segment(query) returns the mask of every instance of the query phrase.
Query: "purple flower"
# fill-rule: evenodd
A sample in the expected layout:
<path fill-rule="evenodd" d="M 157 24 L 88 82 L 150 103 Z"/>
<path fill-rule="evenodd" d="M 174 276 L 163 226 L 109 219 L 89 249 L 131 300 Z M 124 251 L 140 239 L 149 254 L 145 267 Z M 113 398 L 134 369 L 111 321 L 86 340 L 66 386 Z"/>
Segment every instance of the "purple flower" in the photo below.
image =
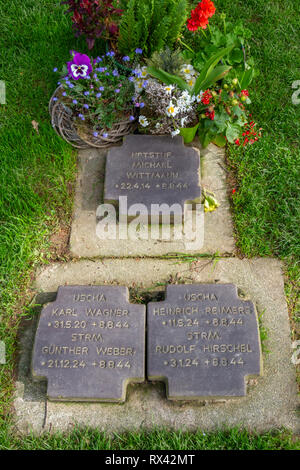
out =
<path fill-rule="evenodd" d="M 146 105 L 143 103 L 144 102 L 140 103 L 140 108 L 142 108 Z"/>
<path fill-rule="evenodd" d="M 84 114 L 79 113 L 78 116 L 83 122 L 85 119 L 86 118 L 82 115 Z"/>
<path fill-rule="evenodd" d="M 100 86 L 99 89 L 100 91 L 104 91 L 104 87 L 102 86 Z"/>
<path fill-rule="evenodd" d="M 108 72 L 107 71 L 105 75 L 108 76 L 111 74 Z"/>
<path fill-rule="evenodd" d="M 84 104 L 83 106 L 85 109 L 89 109 L 89 105 L 88 104 Z"/>
<path fill-rule="evenodd" d="M 96 96 L 98 98 L 100 98 L 102 94 L 101 93 L 97 93 Z"/>
<path fill-rule="evenodd" d="M 120 89 L 115 89 L 115 93 L 119 93 L 120 91 Z"/>
<path fill-rule="evenodd" d="M 58 85 L 62 85 L 61 84 L 60 80 L 59 82 L 57 82 Z"/>
<path fill-rule="evenodd" d="M 108 136 L 108 133 L 104 133 L 101 135 L 105 138 L 109 137 Z"/>
<path fill-rule="evenodd" d="M 56 66 L 53 70 L 53 72 L 58 72 L 56 71 L 58 70 Z"/>
<path fill-rule="evenodd" d="M 92 71 L 92 67 L 90 58 L 86 55 L 84 54 L 76 53 L 73 58 L 73 60 L 68 62 L 67 65 L 69 75 L 71 75 L 74 80 L 82 79 L 87 78 Z"/>
<path fill-rule="evenodd" d="M 53 101 L 57 101 L 59 99 L 57 97 L 53 97 Z"/>
<path fill-rule="evenodd" d="M 130 57 L 128 56 L 124 56 L 122 60 L 126 62 L 126 61 L 130 61 Z"/>
<path fill-rule="evenodd" d="M 78 101 L 75 99 L 73 99 L 73 104 L 78 104 Z"/>
<path fill-rule="evenodd" d="M 135 103 L 135 107 L 140 107 L 140 103 L 136 102 L 138 103 Z"/>
<path fill-rule="evenodd" d="M 63 96 L 67 96 L 67 93 L 65 92 L 62 93 Z"/>
<path fill-rule="evenodd" d="M 85 96 L 89 96 L 89 91 L 85 91 L 84 94 Z"/>
<path fill-rule="evenodd" d="M 74 86 L 74 84 L 70 83 L 68 83 L 69 88 L 73 88 Z"/>
<path fill-rule="evenodd" d="M 98 136 L 98 132 L 94 131 L 96 132 L 93 132 L 93 134 L 96 138 Z"/>
<path fill-rule="evenodd" d="M 129 119 L 130 121 L 134 121 L 135 119 L 135 117 L 131 115 Z"/>
<path fill-rule="evenodd" d="M 129 79 L 129 81 L 133 82 L 134 81 L 134 77 L 132 76 L 130 76 Z"/>
<path fill-rule="evenodd" d="M 118 75 L 119 77 L 119 74 L 116 68 L 113 72 L 113 76 L 117 77 Z"/>
<path fill-rule="evenodd" d="M 138 47 L 135 51 L 136 54 L 142 54 L 143 52 L 143 50 L 139 48 Z"/>

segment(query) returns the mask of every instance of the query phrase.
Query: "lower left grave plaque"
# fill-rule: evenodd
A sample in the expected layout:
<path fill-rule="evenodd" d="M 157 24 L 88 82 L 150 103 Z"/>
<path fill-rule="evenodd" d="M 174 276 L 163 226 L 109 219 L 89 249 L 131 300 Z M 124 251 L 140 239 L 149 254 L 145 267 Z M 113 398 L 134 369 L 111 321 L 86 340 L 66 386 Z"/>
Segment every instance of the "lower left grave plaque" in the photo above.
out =
<path fill-rule="evenodd" d="M 42 380 L 48 379 L 47 395 L 50 400 L 69 401 L 94 401 L 123 402 L 126 398 L 126 389 L 129 382 L 143 382 L 145 378 L 145 306 L 129 303 L 129 293 L 127 287 L 113 286 L 59 286 L 56 301 L 43 307 L 35 339 L 32 366 L 33 378 Z"/>

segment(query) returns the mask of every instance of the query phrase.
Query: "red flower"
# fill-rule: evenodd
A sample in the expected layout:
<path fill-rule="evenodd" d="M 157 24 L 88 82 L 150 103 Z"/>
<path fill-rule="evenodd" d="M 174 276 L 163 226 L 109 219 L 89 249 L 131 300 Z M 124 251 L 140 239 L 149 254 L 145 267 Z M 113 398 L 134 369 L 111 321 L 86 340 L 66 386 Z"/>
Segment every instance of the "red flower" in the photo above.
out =
<path fill-rule="evenodd" d="M 241 140 L 237 139 L 235 140 L 235 144 L 239 146 L 240 145 L 240 141 Z"/>
<path fill-rule="evenodd" d="M 197 7 L 195 10 L 192 10 L 190 19 L 188 19 L 187 26 L 190 31 L 195 31 L 199 28 L 206 29 L 208 24 L 208 18 L 201 10 L 197 11 Z"/>
<path fill-rule="evenodd" d="M 241 94 L 247 97 L 249 96 L 249 94 L 248 90 L 245 89 L 241 91 Z"/>
<path fill-rule="evenodd" d="M 210 0 L 202 0 L 201 5 L 202 5 L 202 9 L 208 18 L 212 17 L 214 14 L 216 10 L 216 9 L 213 2 Z"/>
<path fill-rule="evenodd" d="M 207 90 L 203 93 L 203 95 L 201 101 L 204 105 L 208 105 L 210 102 L 211 97 L 212 99 L 212 94 L 211 94 L 209 89 Z"/>
<path fill-rule="evenodd" d="M 187 22 L 187 26 L 190 31 L 195 31 L 199 28 L 206 29 L 208 24 L 208 18 L 214 15 L 216 8 L 211 0 L 203 0 L 199 2 L 195 9 L 191 11 L 191 16 Z"/>
<path fill-rule="evenodd" d="M 208 109 L 205 113 L 206 116 L 210 118 L 208 119 L 214 120 L 215 116 L 215 114 L 214 110 L 210 112 Z"/>
<path fill-rule="evenodd" d="M 232 194 L 236 193 L 236 189 L 234 187 L 232 190 Z"/>

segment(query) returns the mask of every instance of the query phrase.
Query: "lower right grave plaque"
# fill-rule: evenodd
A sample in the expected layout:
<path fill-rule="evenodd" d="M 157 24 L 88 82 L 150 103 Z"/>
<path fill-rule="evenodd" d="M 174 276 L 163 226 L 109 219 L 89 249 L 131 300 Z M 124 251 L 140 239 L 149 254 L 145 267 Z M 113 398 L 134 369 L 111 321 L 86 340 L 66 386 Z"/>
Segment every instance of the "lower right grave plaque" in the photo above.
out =
<path fill-rule="evenodd" d="M 262 375 L 262 358 L 257 315 L 254 304 L 249 300 L 243 300 L 239 298 L 236 285 L 230 284 L 194 284 L 192 285 L 173 285 L 167 286 L 165 301 L 148 303 L 147 320 L 148 350 L 148 379 L 154 381 L 165 381 L 167 390 L 167 398 L 175 400 L 182 400 L 242 397 L 246 395 L 246 377 L 252 375 Z"/>

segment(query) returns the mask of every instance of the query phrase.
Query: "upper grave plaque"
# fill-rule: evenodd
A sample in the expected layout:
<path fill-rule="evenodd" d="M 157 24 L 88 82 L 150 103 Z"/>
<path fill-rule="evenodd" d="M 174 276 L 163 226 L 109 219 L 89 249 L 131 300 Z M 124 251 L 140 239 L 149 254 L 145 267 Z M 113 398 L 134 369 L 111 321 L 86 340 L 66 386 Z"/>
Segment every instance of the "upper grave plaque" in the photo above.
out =
<path fill-rule="evenodd" d="M 123 196 L 127 197 L 126 205 L 119 205 L 119 217 L 136 215 L 136 209 L 135 204 L 143 204 L 145 208 L 138 208 L 138 215 L 147 217 L 147 221 L 151 221 L 150 215 L 158 211 L 157 205 L 166 204 L 170 206 L 174 205 L 172 212 L 179 217 L 184 217 L 184 203 L 189 202 L 199 202 L 200 194 L 199 176 L 200 160 L 199 153 L 193 148 L 184 146 L 182 137 L 138 135 L 130 135 L 124 138 L 124 143 L 122 147 L 114 147 L 107 154 L 104 197 L 105 203 L 119 204 L 119 198 Z M 162 206 L 160 211 L 162 215 L 169 209 Z"/>
<path fill-rule="evenodd" d="M 242 300 L 238 297 L 236 285 L 228 284 L 197 284 L 195 285 L 172 285 L 167 287 L 166 300 L 162 302 L 153 302 L 148 304 L 147 318 L 148 350 L 148 379 L 153 380 L 164 380 L 167 385 L 167 395 L 169 399 L 199 399 L 240 397 L 246 394 L 245 376 L 262 373 L 261 352 L 257 317 L 253 303 L 248 300 Z"/>
<path fill-rule="evenodd" d="M 35 378 L 48 378 L 48 397 L 53 400 L 96 401 L 125 401 L 127 383 L 144 381 L 145 333 L 145 306 L 130 304 L 128 298 L 128 291 L 127 287 L 111 286 L 65 286 L 58 289 L 56 301 L 47 305 L 42 311 L 35 339 L 32 370 Z"/>

